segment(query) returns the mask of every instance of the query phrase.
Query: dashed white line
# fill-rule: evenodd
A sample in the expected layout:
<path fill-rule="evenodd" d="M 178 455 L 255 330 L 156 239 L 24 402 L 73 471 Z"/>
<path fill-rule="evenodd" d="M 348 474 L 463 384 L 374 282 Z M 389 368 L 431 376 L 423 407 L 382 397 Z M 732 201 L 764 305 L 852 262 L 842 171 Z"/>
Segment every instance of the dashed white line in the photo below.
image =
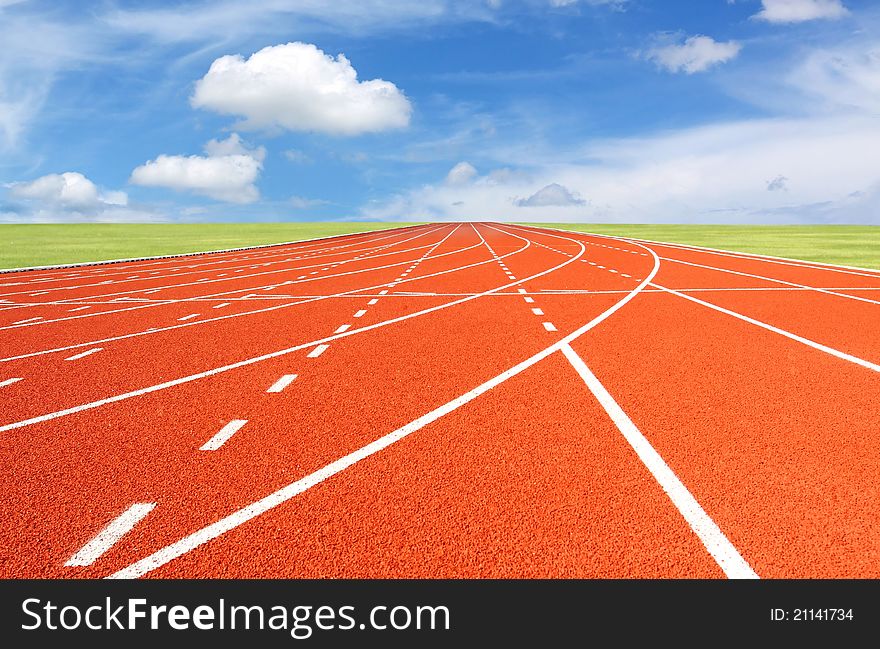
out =
<path fill-rule="evenodd" d="M 15 325 L 23 324 L 40 320 L 44 319 L 43 318 L 42 316 L 36 316 L 38 317 L 34 317 L 27 319 L 21 320 L 11 323 Z"/>
<path fill-rule="evenodd" d="M 369 301 L 367 305 L 370 306 L 374 305 L 378 303 L 378 299 L 373 299 Z"/>
<path fill-rule="evenodd" d="M 529 304 L 534 303 L 534 299 L 532 297 L 526 296 L 525 298 L 524 296 L 524 301 Z"/>
<path fill-rule="evenodd" d="M 179 318 L 176 320 L 181 321 L 186 321 L 199 316 L 201 314 L 197 313 L 193 313 Z"/>
<path fill-rule="evenodd" d="M 356 312 L 353 317 L 358 318 L 359 318 L 366 314 L 367 311 L 362 309 Z"/>
<path fill-rule="evenodd" d="M 157 503 L 135 503 L 119 516 L 108 524 L 102 531 L 84 546 L 63 565 L 68 566 L 86 566 L 90 565 L 114 545 L 123 536 L 127 533 L 155 507 Z"/>
<path fill-rule="evenodd" d="M 214 309 L 218 309 L 223 308 L 230 305 L 230 303 L 229 302 L 225 302 L 220 304 L 219 304 L 212 307 Z"/>
<path fill-rule="evenodd" d="M 553 332 L 557 331 L 557 329 L 553 323 L 549 322 L 543 322 L 542 324 L 545 329 L 549 332 Z"/>
<path fill-rule="evenodd" d="M 1 381 L 0 382 L 0 387 L 5 387 L 9 385 L 11 385 L 19 381 L 24 380 L 20 377 L 16 377 L 18 378 L 12 378 Z"/>
<path fill-rule="evenodd" d="M 351 326 L 350 324 L 343 324 L 345 325 L 341 325 L 338 329 L 334 331 L 334 335 L 335 334 L 343 333 L 348 330 Z"/>
<path fill-rule="evenodd" d="M 236 419 L 229 422 L 207 442 L 198 449 L 204 451 L 213 451 L 217 450 L 221 447 L 239 430 L 247 423 L 247 420 L 240 420 Z"/>
<path fill-rule="evenodd" d="M 93 348 L 75 355 L 68 357 L 63 360 L 70 361 L 75 361 L 95 353 L 102 351 L 103 348 L 97 347 L 98 348 Z"/>
<path fill-rule="evenodd" d="M 284 375 L 279 379 L 268 389 L 267 388 L 267 393 L 280 393 L 287 387 L 297 378 L 298 374 L 287 374 L 289 375 Z"/>
<path fill-rule="evenodd" d="M 532 308 L 531 310 L 533 314 L 537 316 L 541 316 L 545 314 L 544 313 L 542 309 L 538 308 Z"/>
<path fill-rule="evenodd" d="M 309 358 L 317 358 L 330 346 L 326 344 L 321 344 L 314 348 L 307 356 Z"/>

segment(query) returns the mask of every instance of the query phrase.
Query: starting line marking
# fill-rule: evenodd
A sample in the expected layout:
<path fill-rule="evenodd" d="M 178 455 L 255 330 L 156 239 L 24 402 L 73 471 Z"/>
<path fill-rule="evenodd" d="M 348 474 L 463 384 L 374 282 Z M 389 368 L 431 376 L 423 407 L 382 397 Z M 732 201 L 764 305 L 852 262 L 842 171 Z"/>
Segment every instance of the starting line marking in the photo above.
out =
<path fill-rule="evenodd" d="M 350 324 L 343 324 L 345 325 L 341 325 L 338 329 L 334 331 L 334 335 L 335 334 L 343 333 L 348 330 L 351 326 Z"/>
<path fill-rule="evenodd" d="M 217 450 L 221 447 L 239 430 L 247 423 L 247 420 L 240 420 L 236 419 L 229 422 L 207 442 L 198 449 L 204 451 L 213 451 Z"/>
<path fill-rule="evenodd" d="M 366 310 L 360 310 L 356 312 L 353 317 L 358 318 L 359 318 L 366 314 Z"/>
<path fill-rule="evenodd" d="M 542 323 L 545 329 L 549 332 L 553 332 L 557 331 L 557 329 L 553 323 L 549 322 L 544 322 Z"/>
<path fill-rule="evenodd" d="M 135 503 L 118 517 L 112 521 L 100 532 L 67 561 L 64 565 L 69 567 L 90 565 L 114 545 L 123 536 L 127 533 L 155 507 L 157 503 Z"/>
<path fill-rule="evenodd" d="M 268 389 L 267 388 L 267 393 L 280 393 L 287 387 L 297 378 L 298 374 L 289 374 L 283 376 L 279 379 Z"/>

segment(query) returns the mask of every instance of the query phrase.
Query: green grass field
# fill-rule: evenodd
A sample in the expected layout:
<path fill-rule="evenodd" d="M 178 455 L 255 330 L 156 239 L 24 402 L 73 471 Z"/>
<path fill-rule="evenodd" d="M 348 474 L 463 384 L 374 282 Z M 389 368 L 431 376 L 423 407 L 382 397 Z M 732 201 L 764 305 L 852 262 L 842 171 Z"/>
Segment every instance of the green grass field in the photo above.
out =
<path fill-rule="evenodd" d="M 566 224 L 541 224 L 535 223 L 530 225 L 559 228 L 571 230 L 703 246 L 733 251 L 746 252 L 875 269 L 880 269 L 880 226 L 758 226 L 718 225 Z"/>
<path fill-rule="evenodd" d="M 413 224 L 366 222 L 313 222 L 303 223 L 186 224 L 0 224 L 0 269 L 204 251 L 298 240 L 333 235 L 386 229 Z M 880 269 L 880 226 L 746 226 L 583 224 L 533 224 L 573 230 L 706 246 L 716 248 Z"/>
<path fill-rule="evenodd" d="M 164 255 L 242 247 L 393 228 L 411 224 L 400 223 L 353 222 L 299 222 L 293 223 L 169 224 L 0 224 L 0 269 Z"/>

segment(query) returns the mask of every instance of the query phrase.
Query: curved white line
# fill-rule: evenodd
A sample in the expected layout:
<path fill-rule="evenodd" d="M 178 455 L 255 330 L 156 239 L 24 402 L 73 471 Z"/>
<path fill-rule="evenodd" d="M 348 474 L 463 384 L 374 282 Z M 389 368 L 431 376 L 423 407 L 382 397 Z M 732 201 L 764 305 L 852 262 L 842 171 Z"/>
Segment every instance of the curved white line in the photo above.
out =
<path fill-rule="evenodd" d="M 113 579 L 127 579 L 140 577 L 274 508 L 366 458 L 378 452 L 464 405 L 565 347 L 572 341 L 598 325 L 634 298 L 658 272 L 660 263 L 659 258 L 654 254 L 654 267 L 648 277 L 627 295 L 600 315 L 552 345 L 460 396 L 406 425 L 241 509 L 216 522 L 201 529 L 107 577 Z M 581 242 L 575 242 L 582 247 L 578 255 L 550 270 L 508 285 L 513 286 L 556 270 L 579 258 L 586 250 Z"/>

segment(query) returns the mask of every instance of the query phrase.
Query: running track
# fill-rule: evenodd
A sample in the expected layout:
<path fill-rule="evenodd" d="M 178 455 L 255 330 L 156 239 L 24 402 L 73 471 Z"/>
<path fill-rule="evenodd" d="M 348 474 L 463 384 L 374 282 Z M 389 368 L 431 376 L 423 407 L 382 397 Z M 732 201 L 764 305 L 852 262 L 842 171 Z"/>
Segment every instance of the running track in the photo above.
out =
<path fill-rule="evenodd" d="M 673 245 L 492 223 L 435 224 L 223 253 L 0 274 L 0 490 L 0 577 L 733 577 L 880 577 L 880 272 Z"/>

